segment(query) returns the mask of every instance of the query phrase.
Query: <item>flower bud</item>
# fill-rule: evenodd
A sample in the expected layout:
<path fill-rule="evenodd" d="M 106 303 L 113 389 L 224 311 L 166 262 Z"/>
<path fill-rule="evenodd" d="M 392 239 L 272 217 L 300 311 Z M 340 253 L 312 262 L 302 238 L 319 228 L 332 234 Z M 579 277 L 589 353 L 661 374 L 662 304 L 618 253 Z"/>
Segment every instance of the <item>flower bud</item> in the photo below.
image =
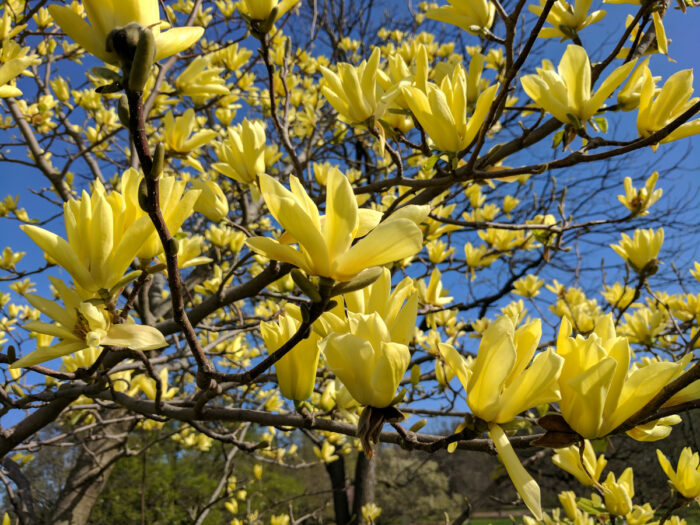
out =
<path fill-rule="evenodd" d="M 152 165 L 151 169 L 148 175 L 152 179 L 157 180 L 164 168 L 165 162 L 165 147 L 162 143 L 158 143 L 154 151 Z"/>
<path fill-rule="evenodd" d="M 146 83 L 150 75 L 156 52 L 156 43 L 155 38 L 152 32 L 149 28 L 141 28 L 139 37 L 131 65 L 129 76 L 128 86 L 130 90 L 139 92 L 143 90 Z"/>

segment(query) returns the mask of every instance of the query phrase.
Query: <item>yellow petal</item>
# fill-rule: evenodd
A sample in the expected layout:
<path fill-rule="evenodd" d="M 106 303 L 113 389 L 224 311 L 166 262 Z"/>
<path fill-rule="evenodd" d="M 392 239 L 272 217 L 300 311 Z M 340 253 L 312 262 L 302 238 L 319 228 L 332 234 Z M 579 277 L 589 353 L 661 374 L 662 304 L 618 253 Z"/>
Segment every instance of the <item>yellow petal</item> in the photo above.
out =
<path fill-rule="evenodd" d="M 32 294 L 28 294 L 24 296 L 32 306 L 52 319 L 60 323 L 66 327 L 70 327 L 75 323 L 76 319 L 75 317 L 70 315 L 66 309 L 60 307 L 57 303 L 52 300 L 44 298 L 40 296 Z"/>
<path fill-rule="evenodd" d="M 330 170 L 327 181 L 326 215 L 323 227 L 323 232 L 329 256 L 331 261 L 345 253 L 349 248 L 353 239 L 353 232 L 357 229 L 358 212 L 357 202 L 347 177 L 337 170 Z"/>
<path fill-rule="evenodd" d="M 486 118 L 497 93 L 499 87 L 498 83 L 485 90 L 478 98 L 474 113 L 470 118 L 467 128 L 467 132 L 464 140 L 464 144 L 467 145 L 471 143 L 477 135 Z"/>
<path fill-rule="evenodd" d="M 533 407 L 547 403 L 554 402 L 560 400 L 560 394 L 557 382 L 564 360 L 550 349 L 537 355 L 530 366 L 524 371 L 518 374 L 515 379 L 504 391 L 501 397 L 501 404 L 498 417 L 494 422 L 499 423 L 505 423 L 511 421 L 518 414 Z"/>
<path fill-rule="evenodd" d="M 584 437 L 591 439 L 601 437 L 600 429 L 603 422 L 602 417 L 608 390 L 618 363 L 610 357 L 605 357 L 599 363 L 568 382 L 569 390 L 566 397 L 564 395 L 560 403 L 562 414 L 565 419 L 573 429 Z"/>
<path fill-rule="evenodd" d="M 151 350 L 167 346 L 167 342 L 162 334 L 157 328 L 149 326 L 127 323 L 110 326 L 106 336 L 101 339 L 101 344 L 129 348 L 135 350 Z"/>
<path fill-rule="evenodd" d="M 485 331 L 480 344 L 476 360 L 472 368 L 472 375 L 469 381 L 467 402 L 476 416 L 488 421 L 492 421 L 498 413 L 500 402 L 500 395 L 504 384 L 511 373 L 516 359 L 516 352 L 513 342 L 513 334 L 514 330 L 512 321 L 506 317 L 501 317 L 489 325 Z"/>
<path fill-rule="evenodd" d="M 390 221 L 386 221 L 382 223 L 334 262 L 333 273 L 338 280 L 348 280 L 367 267 L 380 266 L 416 254 L 422 247 L 422 234 L 420 229 L 411 221 L 407 219 L 398 219 Z"/>
<path fill-rule="evenodd" d="M 410 353 L 406 345 L 390 342 L 382 342 L 371 378 L 371 382 L 373 389 L 372 407 L 382 408 L 387 406 L 392 402 L 401 379 L 406 371 L 410 360 Z"/>
<path fill-rule="evenodd" d="M 583 47 L 575 45 L 568 45 L 559 64 L 558 72 L 565 82 L 569 96 L 569 105 L 577 110 L 576 115 L 580 117 L 585 109 L 585 105 L 591 97 L 590 89 L 591 79 L 591 70 L 588 55 Z"/>
<path fill-rule="evenodd" d="M 88 52 L 109 63 L 117 63 L 117 58 L 116 54 L 107 52 L 105 39 L 107 35 L 95 30 L 69 7 L 56 5 L 50 5 L 48 8 L 51 15 L 54 20 L 66 34 Z"/>
<path fill-rule="evenodd" d="M 174 55 L 189 48 L 201 38 L 204 32 L 204 28 L 200 27 L 177 27 L 156 35 L 156 52 L 155 61 Z"/>
<path fill-rule="evenodd" d="M 88 346 L 83 342 L 67 342 L 63 341 L 51 347 L 39 347 L 33 352 L 14 362 L 9 368 L 19 368 L 32 366 L 44 362 L 85 349 Z"/>
<path fill-rule="evenodd" d="M 300 252 L 286 245 L 266 237 L 254 237 L 246 240 L 246 244 L 254 251 L 272 260 L 289 263 L 303 269 L 308 273 L 311 273 L 311 269 L 307 264 L 305 259 Z"/>
<path fill-rule="evenodd" d="M 375 359 L 375 352 L 368 340 L 350 334 L 332 334 L 321 341 L 320 345 L 330 369 L 342 382 L 355 400 L 361 404 L 371 406 L 374 401 L 373 388 L 371 381 L 371 371 L 374 367 Z"/>
<path fill-rule="evenodd" d="M 529 475 L 520 462 L 511 445 L 506 435 L 499 425 L 493 424 L 489 426 L 489 432 L 492 439 L 497 450 L 498 457 L 502 462 L 514 486 L 528 508 L 538 521 L 542 521 L 542 515 L 540 489 L 536 481 Z"/>
<path fill-rule="evenodd" d="M 471 372 L 466 366 L 464 358 L 459 354 L 455 348 L 451 345 L 439 342 L 438 347 L 440 354 L 455 373 L 461 383 L 466 390 L 468 386 L 469 379 Z"/>
<path fill-rule="evenodd" d="M 76 256 L 72 248 L 65 240 L 53 233 L 33 225 L 23 225 L 19 227 L 43 250 L 55 261 L 66 270 L 81 287 L 88 289 L 94 289 L 94 282 L 93 278 L 83 264 Z"/>

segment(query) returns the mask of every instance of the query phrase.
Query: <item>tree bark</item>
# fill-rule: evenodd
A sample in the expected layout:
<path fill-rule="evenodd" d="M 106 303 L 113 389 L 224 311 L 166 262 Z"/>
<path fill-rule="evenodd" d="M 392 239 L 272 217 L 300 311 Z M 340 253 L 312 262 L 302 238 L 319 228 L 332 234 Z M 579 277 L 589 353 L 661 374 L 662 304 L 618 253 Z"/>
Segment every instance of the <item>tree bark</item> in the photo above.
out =
<path fill-rule="evenodd" d="M 54 507 L 52 521 L 53 525 L 85 525 L 98 498 L 105 486 L 116 461 L 125 454 L 125 444 L 131 431 L 134 427 L 136 422 L 132 419 L 112 423 L 106 426 L 100 436 L 85 442 L 70 473 Z"/>
<path fill-rule="evenodd" d="M 350 517 L 348 497 L 346 488 L 345 469 L 344 457 L 340 455 L 338 459 L 325 465 L 330 479 L 333 493 L 333 500 L 336 525 L 348 525 L 350 522 Z"/>
<path fill-rule="evenodd" d="M 367 458 L 361 451 L 358 455 L 355 471 L 354 494 L 352 509 L 352 516 L 350 524 L 355 525 L 362 523 L 362 506 L 368 503 L 374 502 L 375 496 L 375 492 L 376 477 L 375 473 L 376 455 L 371 458 Z"/>

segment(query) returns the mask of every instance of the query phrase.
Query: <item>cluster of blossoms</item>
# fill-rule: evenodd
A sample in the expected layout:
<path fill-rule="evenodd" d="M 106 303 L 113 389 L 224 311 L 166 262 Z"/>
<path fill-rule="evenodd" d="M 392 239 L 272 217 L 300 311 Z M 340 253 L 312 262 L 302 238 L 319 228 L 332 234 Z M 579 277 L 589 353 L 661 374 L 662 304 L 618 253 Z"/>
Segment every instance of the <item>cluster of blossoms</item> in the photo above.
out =
<path fill-rule="evenodd" d="M 518 459 L 508 435 L 535 408 L 553 417 L 540 420 L 546 432 L 539 444 L 559 448 L 553 460 L 586 485 L 600 487 L 603 494 L 590 499 L 588 507 L 630 519 L 649 510 L 632 504 L 634 489 L 632 469 L 599 482 L 606 460 L 596 457 L 589 441 L 625 431 L 633 440 L 652 441 L 668 437 L 678 415 L 637 422 L 635 416 L 690 367 L 691 352 L 676 360 L 647 359 L 635 362 L 630 343 L 648 344 L 665 334 L 669 320 L 658 306 L 637 304 L 638 291 L 616 282 L 603 294 L 608 303 L 626 313 L 622 325 L 579 289 L 553 284 L 545 287 L 557 296 L 551 309 L 561 320 L 555 346 L 541 350 L 542 320 L 526 318 L 523 302 L 510 304 L 496 319 L 474 321 L 471 332 L 481 340 L 473 358 L 465 358 L 459 343 L 465 328 L 443 286 L 439 264 L 452 258 L 456 250 L 440 238 L 461 228 L 458 220 L 448 221 L 456 208 L 437 197 L 425 205 L 398 205 L 405 196 L 401 188 L 378 203 L 354 192 L 355 169 L 317 163 L 308 182 L 301 174 L 278 177 L 269 168 L 283 155 L 267 143 L 264 122 L 244 119 L 234 126 L 236 97 L 220 74 L 225 69 L 239 72 L 250 56 L 233 47 L 194 60 L 175 81 L 176 92 L 197 102 L 228 99 L 214 114 L 223 126 L 209 130 L 191 107 L 178 116 L 162 102 L 162 130 L 151 129 L 161 142 L 149 174 L 130 169 L 113 181 L 111 191 L 100 181 L 63 205 L 65 238 L 39 226 L 23 224 L 22 229 L 72 280 L 73 288 L 55 277 L 50 280 L 62 305 L 38 295 L 26 294 L 29 304 L 53 322 L 31 319 L 23 325 L 44 343 L 10 365 L 23 368 L 64 356 L 64 369 L 92 364 L 102 346 L 150 351 L 169 345 L 157 328 L 135 322 L 126 307 L 119 313 L 120 296 L 129 285 L 159 273 L 213 262 L 201 254 L 202 239 L 179 231 L 198 212 L 214 223 L 204 238 L 213 246 L 254 257 L 258 266 L 275 260 L 295 270 L 269 287 L 291 293 L 296 287 L 309 298 L 256 311 L 261 339 L 274 359 L 278 390 L 301 411 L 312 397 L 346 415 L 364 407 L 358 426 L 365 445 L 376 438 L 383 422 L 399 419 L 400 388 L 417 346 L 429 347 L 439 388 L 446 389 L 454 377 L 463 388 L 470 417 L 456 432 L 487 433 L 523 501 L 538 521 L 549 520 L 541 507 L 540 488 Z M 427 42 L 415 41 L 407 53 L 390 55 L 378 47 L 361 63 L 317 64 L 316 105 L 304 102 L 303 89 L 283 90 L 294 109 L 294 133 L 313 135 L 314 115 L 324 98 L 338 114 L 339 122 L 375 136 L 382 154 L 388 151 L 387 136 L 416 133 L 433 162 L 419 169 L 421 178 L 434 177 L 438 161 L 443 174 L 457 175 L 465 151 L 500 128 L 494 105 L 512 103 L 502 55 L 472 50 L 468 67 L 459 60 L 435 60 L 440 54 Z M 522 89 L 537 107 L 586 140 L 589 124 L 596 130 L 598 115 L 617 88 L 619 110 L 638 110 L 637 129 L 640 140 L 656 134 L 692 106 L 692 72 L 677 72 L 658 90 L 647 61 L 630 60 L 615 67 L 594 91 L 597 74 L 581 44 L 567 45 L 557 68 L 547 59 L 535 73 L 520 77 Z M 158 2 L 84 0 L 81 13 L 72 6 L 49 6 L 52 20 L 86 51 L 124 73 L 108 89 L 126 89 L 131 96 L 153 88 L 153 63 L 192 47 L 203 35 L 204 27 L 172 27 L 160 19 Z M 553 215 L 543 213 L 528 219 L 523 229 L 487 227 L 479 230 L 480 246 L 465 243 L 463 270 L 468 277 L 519 250 L 554 250 L 563 227 Z M 492 1 L 449 1 L 449 5 L 424 9 L 426 17 L 458 26 L 473 35 L 491 38 L 497 8 Z M 611 247 L 642 282 L 657 271 L 665 230 L 637 230 Z M 540 37 L 578 40 L 578 32 L 603 19 L 604 11 L 589 12 L 591 1 L 577 0 L 573 6 L 561 0 L 550 11 Z M 296 6 L 299 0 L 241 0 L 237 6 L 251 33 L 266 46 L 275 38 L 268 35 L 274 23 Z M 461 214 L 465 224 L 491 222 L 500 214 L 510 217 L 520 200 L 508 194 L 501 207 L 486 202 L 480 183 L 468 183 L 462 192 L 472 211 Z M 685 448 L 675 471 L 661 452 L 658 460 L 678 493 L 688 500 L 700 497 L 698 454 Z M 633 217 L 644 217 L 661 196 L 655 171 L 640 190 L 627 178 L 619 201 Z M 113 376 L 129 384 L 118 391 L 160 401 L 175 397 L 177 389 L 167 389 L 168 368 L 162 367 L 158 378 Z M 235 190 L 242 204 L 264 208 L 282 229 L 271 235 L 272 221 L 264 215 L 253 233 L 229 220 L 229 196 Z M 14 83 L 38 58 L 26 53 L 0 66 L 0 98 L 21 95 Z M 434 268 L 424 280 L 407 276 L 392 287 L 392 271 L 423 252 Z M 221 266 L 191 289 L 203 295 L 220 295 L 236 269 Z M 197 151 L 213 141 L 216 160 L 206 176 L 183 177 L 163 166 L 167 162 L 207 172 Z M 700 300 L 670 296 L 667 310 L 680 319 L 696 319 Z M 514 293 L 530 301 L 537 297 L 545 281 L 530 273 L 513 282 Z M 669 409 L 700 398 L 700 381 L 695 381 L 664 401 L 659 408 Z M 589 523 L 590 513 L 565 492 L 559 497 L 570 522 Z M 261 354 L 244 353 L 254 337 L 240 339 L 221 358 L 247 365 Z M 700 133 L 700 119 L 679 125 L 651 146 Z M 212 440 L 184 432 L 176 438 L 186 446 L 208 451 Z M 325 463 L 337 458 L 335 446 L 325 442 L 315 453 Z M 319 368 L 326 368 L 336 379 L 318 396 Z M 652 13 L 661 52 L 667 44 L 658 12 Z M 12 269 L 21 258 L 10 250 L 3 258 L 3 268 Z M 416 329 L 420 302 L 427 332 Z M 276 394 L 265 402 L 270 411 L 281 405 Z M 483 73 L 489 67 L 499 72 L 492 82 Z M 373 520 L 379 511 L 370 507 L 362 511 Z M 529 7 L 539 17 L 545 1 Z M 58 84 L 53 89 L 61 97 L 69 89 Z M 420 379 L 420 364 L 410 371 Z M 173 237 L 164 245 L 164 229 Z"/>

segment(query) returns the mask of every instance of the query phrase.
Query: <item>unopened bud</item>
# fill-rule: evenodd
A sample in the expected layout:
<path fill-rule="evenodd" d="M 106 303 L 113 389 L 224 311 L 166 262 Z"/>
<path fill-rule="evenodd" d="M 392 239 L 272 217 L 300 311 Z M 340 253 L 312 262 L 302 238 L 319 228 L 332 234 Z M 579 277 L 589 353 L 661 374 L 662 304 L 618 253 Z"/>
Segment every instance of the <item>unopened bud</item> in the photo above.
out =
<path fill-rule="evenodd" d="M 165 147 L 162 143 L 158 143 L 155 148 L 153 156 L 152 166 L 150 171 L 148 174 L 151 179 L 157 180 L 163 171 L 165 164 Z"/>
<path fill-rule="evenodd" d="M 117 113 L 121 123 L 125 128 L 129 128 L 130 113 L 128 104 L 128 100 L 126 95 L 122 95 L 118 102 L 117 109 Z"/>
<path fill-rule="evenodd" d="M 421 429 L 427 424 L 427 420 L 425 419 L 421 419 L 415 423 L 411 426 L 409 430 L 412 432 L 417 432 Z"/>
<path fill-rule="evenodd" d="M 143 90 L 146 83 L 151 73 L 152 66 L 155 59 L 156 47 L 155 37 L 149 28 L 141 28 L 137 46 L 134 53 L 129 76 L 128 86 L 130 90 L 139 92 Z"/>
<path fill-rule="evenodd" d="M 322 298 L 317 289 L 300 270 L 295 268 L 290 273 L 292 278 L 295 283 L 302 291 L 306 295 L 314 302 L 321 302 Z"/>
<path fill-rule="evenodd" d="M 272 26 L 277 18 L 278 12 L 279 10 L 277 5 L 271 11 L 269 15 L 265 21 L 261 24 L 260 29 L 260 33 L 264 34 L 268 33 L 272 27 Z"/>
<path fill-rule="evenodd" d="M 368 268 L 359 273 L 355 278 L 350 281 L 338 284 L 334 286 L 331 292 L 331 296 L 347 293 L 365 288 L 376 281 L 382 274 L 383 270 L 381 267 L 376 266 L 374 267 Z"/>
<path fill-rule="evenodd" d="M 107 35 L 106 44 L 106 52 L 113 52 L 117 54 L 123 66 L 130 64 L 133 59 L 141 34 L 142 26 L 136 22 L 132 22 L 123 27 L 114 29 Z"/>
<path fill-rule="evenodd" d="M 149 197 L 148 192 L 148 188 L 146 179 L 145 178 L 140 181 L 138 192 L 138 201 L 140 206 L 142 210 L 148 213 L 150 209 L 148 198 Z"/>
<path fill-rule="evenodd" d="M 177 255 L 179 250 L 179 244 L 178 240 L 174 238 L 170 238 L 167 242 L 166 247 L 166 254 L 171 257 L 173 257 Z"/>

